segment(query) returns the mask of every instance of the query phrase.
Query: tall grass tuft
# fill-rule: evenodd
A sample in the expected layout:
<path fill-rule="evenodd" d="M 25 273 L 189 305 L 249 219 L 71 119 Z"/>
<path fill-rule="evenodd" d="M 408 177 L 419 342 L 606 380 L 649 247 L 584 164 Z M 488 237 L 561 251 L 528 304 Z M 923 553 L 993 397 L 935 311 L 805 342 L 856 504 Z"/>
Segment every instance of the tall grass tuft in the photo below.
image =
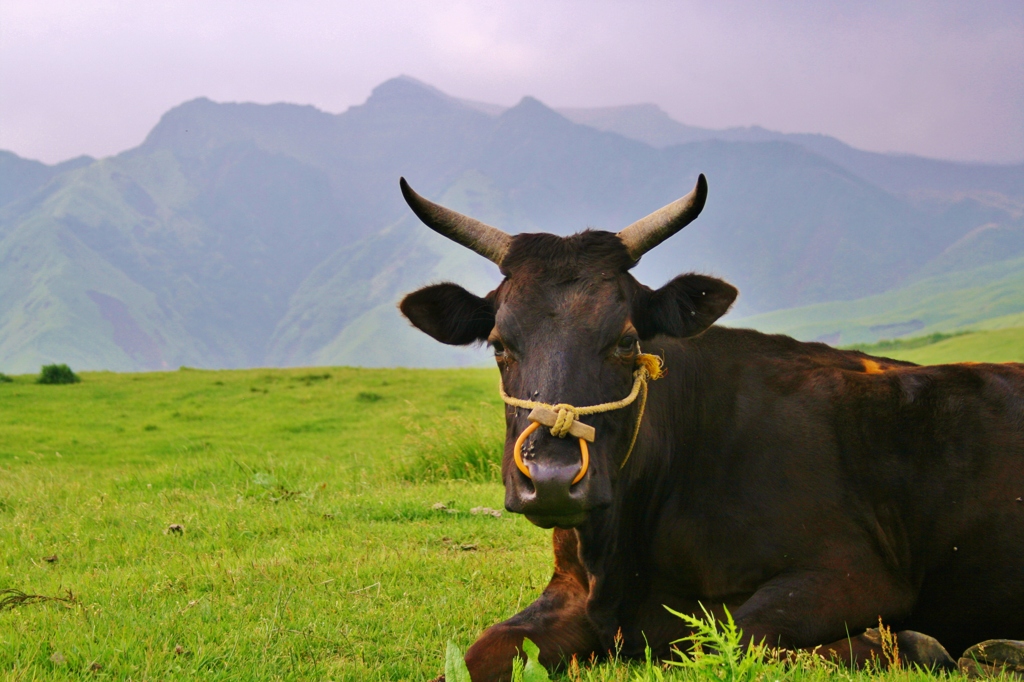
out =
<path fill-rule="evenodd" d="M 36 382 L 40 384 L 70 384 L 77 383 L 81 381 L 80 377 L 72 371 L 70 367 L 66 364 L 51 364 L 42 366 L 40 375 Z"/>
<path fill-rule="evenodd" d="M 425 427 L 418 424 L 411 425 L 405 462 L 400 471 L 400 478 L 414 482 L 435 482 L 445 480 L 464 480 L 474 482 L 501 482 L 501 463 L 504 446 L 504 434 L 493 426 L 493 420 L 474 419 L 458 414 L 435 421 Z"/>

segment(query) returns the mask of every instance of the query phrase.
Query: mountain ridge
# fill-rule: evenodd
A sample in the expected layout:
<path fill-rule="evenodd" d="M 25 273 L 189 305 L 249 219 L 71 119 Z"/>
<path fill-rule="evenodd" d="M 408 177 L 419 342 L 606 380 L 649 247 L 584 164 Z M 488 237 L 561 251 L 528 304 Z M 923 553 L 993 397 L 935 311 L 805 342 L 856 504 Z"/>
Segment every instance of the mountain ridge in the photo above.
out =
<path fill-rule="evenodd" d="M 441 349 L 410 329 L 393 306 L 401 294 L 431 280 L 455 279 L 483 294 L 498 281 L 495 267 L 418 225 L 397 192 L 397 177 L 404 174 L 420 193 L 508 230 L 570 233 L 588 227 L 617 230 L 688 191 L 698 172 L 707 172 L 712 189 L 702 218 L 642 260 L 635 274 L 655 287 L 684 269 L 711 270 L 741 286 L 737 316 L 878 294 L 906 284 L 938 258 L 949 268 L 969 268 L 1014 251 L 1021 209 L 1015 167 L 988 169 L 996 179 L 959 194 L 919 173 L 916 189 L 903 192 L 881 186 L 848 167 L 791 140 L 735 141 L 707 139 L 658 147 L 617 132 L 580 124 L 529 96 L 513 106 L 489 112 L 406 77 L 378 85 L 365 103 L 335 115 L 300 105 L 221 104 L 200 97 L 167 111 L 141 145 L 116 156 L 42 168 L 0 154 L 0 169 L 27 169 L 26 182 L 14 187 L 0 210 L 0 369 L 27 372 L 42 363 L 72 361 L 81 369 L 156 369 L 176 366 L 229 367 L 275 364 L 477 364 L 485 357 L 479 350 Z"/>

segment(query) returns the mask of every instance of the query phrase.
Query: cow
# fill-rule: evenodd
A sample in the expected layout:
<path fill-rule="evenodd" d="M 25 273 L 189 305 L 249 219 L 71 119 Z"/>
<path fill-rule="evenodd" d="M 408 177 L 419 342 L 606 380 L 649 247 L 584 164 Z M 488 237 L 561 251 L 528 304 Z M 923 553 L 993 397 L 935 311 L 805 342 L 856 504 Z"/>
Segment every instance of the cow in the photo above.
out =
<path fill-rule="evenodd" d="M 616 233 L 591 229 L 566 237 L 544 234 L 510 234 L 420 197 L 402 178 L 404 200 L 426 226 L 494 261 L 505 279 L 483 298 L 452 283 L 433 284 L 405 296 L 399 309 L 414 326 L 444 344 L 489 343 L 499 367 L 507 427 L 502 469 L 506 509 L 553 533 L 555 573 L 543 593 L 520 613 L 487 629 L 465 654 L 473 681 L 507 680 L 526 636 L 540 647 L 540 662 L 551 668 L 620 647 L 621 655 L 670 657 L 674 643 L 691 631 L 664 607 L 690 614 L 731 612 L 745 639 L 785 650 L 809 650 L 856 666 L 884 656 L 876 629 L 879 619 L 893 627 L 904 660 L 932 667 L 953 664 L 947 653 L 990 638 L 1024 638 L 1024 365 L 971 363 L 923 366 L 713 323 L 733 305 L 738 289 L 715 277 L 689 273 L 652 290 L 629 274 L 643 255 L 695 219 L 705 204 L 708 183 L 701 174 L 692 193 Z M 656 355 L 665 375 L 637 368 Z"/>

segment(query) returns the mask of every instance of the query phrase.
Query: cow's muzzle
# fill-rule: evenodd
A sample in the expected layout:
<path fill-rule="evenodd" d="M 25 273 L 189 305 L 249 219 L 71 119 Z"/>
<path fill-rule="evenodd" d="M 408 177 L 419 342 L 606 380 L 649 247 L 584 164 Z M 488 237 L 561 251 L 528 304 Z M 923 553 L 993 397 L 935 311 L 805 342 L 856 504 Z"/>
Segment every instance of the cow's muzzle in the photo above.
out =
<path fill-rule="evenodd" d="M 544 528 L 558 527 L 571 528 L 581 524 L 586 518 L 588 510 L 593 502 L 590 492 L 591 476 L 574 483 L 580 468 L 578 463 L 557 464 L 553 463 L 538 464 L 532 461 L 527 464 L 531 473 L 528 479 L 517 471 L 511 472 L 512 480 L 507 481 L 506 498 L 506 507 L 510 512 L 523 514 L 534 524 Z"/>
<path fill-rule="evenodd" d="M 516 471 L 509 472 L 506 482 L 506 508 L 512 513 L 522 513 L 538 526 L 571 528 L 582 523 L 589 508 L 601 505 L 588 495 L 594 476 L 586 477 L 591 463 L 588 442 L 594 443 L 596 429 L 579 421 L 579 417 L 604 413 L 626 408 L 639 398 L 637 414 L 626 454 L 619 463 L 619 468 L 625 466 L 635 445 L 642 421 L 647 397 L 647 381 L 658 379 L 662 373 L 661 360 L 657 356 L 639 353 L 635 360 L 634 380 L 631 392 L 621 400 L 580 407 L 564 403 L 553 405 L 537 401 L 515 398 L 506 393 L 503 380 L 499 382 L 499 390 L 504 403 L 518 409 L 531 409 L 528 418 L 531 423 L 516 438 L 512 450 Z M 550 435 L 563 443 L 566 436 L 572 435 L 579 443 L 580 458 L 555 457 L 525 462 L 522 453 L 524 444 L 542 425 L 550 428 Z"/>

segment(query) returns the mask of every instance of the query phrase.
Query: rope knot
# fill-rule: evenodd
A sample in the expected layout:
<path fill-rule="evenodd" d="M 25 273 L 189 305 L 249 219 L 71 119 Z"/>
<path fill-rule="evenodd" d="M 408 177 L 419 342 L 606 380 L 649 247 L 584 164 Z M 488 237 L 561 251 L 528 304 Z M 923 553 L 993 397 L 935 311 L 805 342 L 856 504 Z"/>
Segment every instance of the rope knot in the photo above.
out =
<path fill-rule="evenodd" d="M 641 353 L 636 357 L 637 372 L 646 372 L 647 376 L 652 380 L 658 380 L 663 374 L 662 362 L 659 356 L 651 354 Z"/>
<path fill-rule="evenodd" d="M 512 397 L 506 393 L 503 381 L 499 377 L 499 392 L 502 399 L 508 406 L 533 410 L 528 417 L 532 423 L 518 436 L 513 449 L 513 455 L 516 466 L 526 478 L 533 478 L 522 458 L 522 448 L 524 441 L 542 425 L 550 426 L 550 433 L 556 437 L 563 438 L 570 433 L 580 416 L 594 415 L 627 407 L 639 398 L 639 406 L 631 440 L 625 456 L 619 466 L 623 468 L 630 457 L 637 440 L 643 418 L 648 389 L 647 380 L 656 380 L 664 375 L 661 357 L 641 353 L 636 358 L 633 387 L 629 394 L 623 400 L 581 407 L 575 407 L 565 403 L 555 405 Z M 572 486 L 584 477 L 589 465 L 589 451 L 585 442 L 594 440 L 594 428 L 580 422 L 575 435 L 579 437 L 582 459 L 581 469 L 572 482 Z"/>
<path fill-rule="evenodd" d="M 553 406 L 557 411 L 557 418 L 554 425 L 549 429 L 552 436 L 563 438 L 568 435 L 572 426 L 578 415 L 574 407 L 567 404 L 560 404 Z"/>

